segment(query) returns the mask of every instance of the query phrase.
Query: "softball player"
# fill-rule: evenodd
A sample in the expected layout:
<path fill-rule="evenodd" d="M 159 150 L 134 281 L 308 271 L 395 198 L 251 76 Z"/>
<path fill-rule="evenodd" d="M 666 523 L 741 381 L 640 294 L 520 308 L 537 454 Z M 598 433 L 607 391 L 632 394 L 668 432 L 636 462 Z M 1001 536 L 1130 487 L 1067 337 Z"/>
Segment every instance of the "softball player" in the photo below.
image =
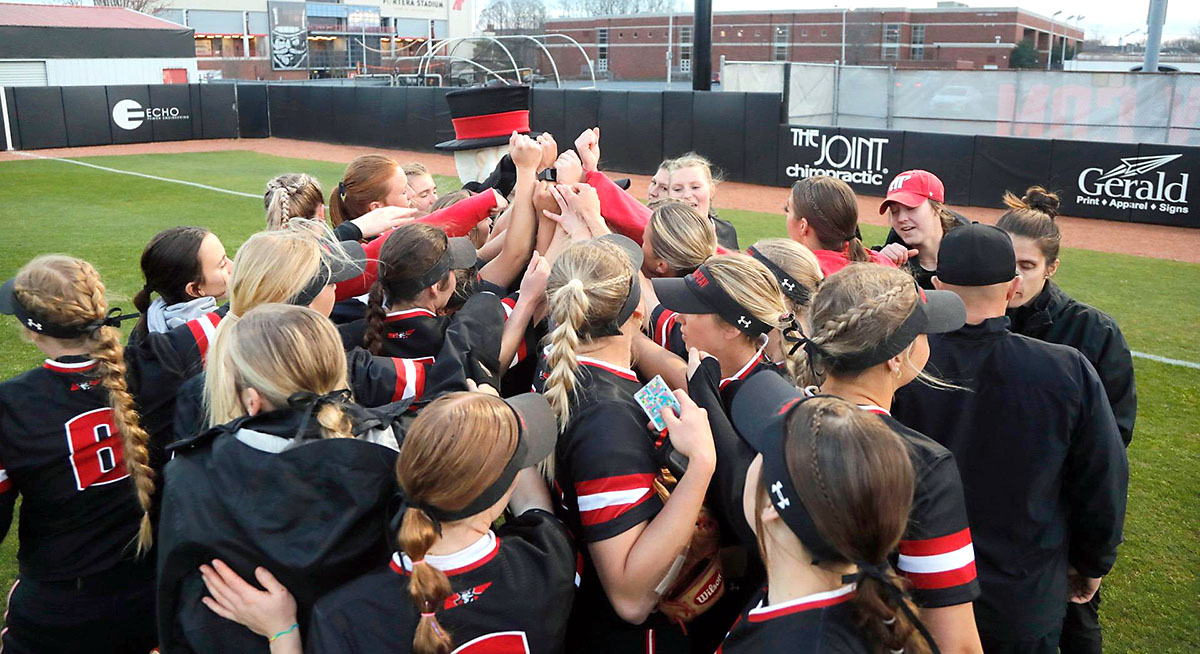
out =
<path fill-rule="evenodd" d="M 6 627 L 0 635 L 4 651 L 18 653 L 109 652 L 115 654 L 145 654 L 156 644 L 153 623 L 153 560 L 145 556 L 153 541 L 148 511 L 154 486 L 147 448 L 148 434 L 142 429 L 125 383 L 118 309 L 109 310 L 100 276 L 89 263 L 62 255 L 46 255 L 33 260 L 0 287 L 0 313 L 16 316 L 27 338 L 48 357 L 43 365 L 0 384 L 0 523 L 7 534 L 17 498 L 21 496 L 19 576 L 9 596 Z"/>

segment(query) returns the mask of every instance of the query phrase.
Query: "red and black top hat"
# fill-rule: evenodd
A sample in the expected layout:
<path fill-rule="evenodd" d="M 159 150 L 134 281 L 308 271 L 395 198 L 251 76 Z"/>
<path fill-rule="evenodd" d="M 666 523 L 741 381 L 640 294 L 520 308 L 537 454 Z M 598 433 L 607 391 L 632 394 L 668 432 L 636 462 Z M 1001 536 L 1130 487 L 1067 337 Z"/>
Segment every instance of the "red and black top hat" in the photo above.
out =
<path fill-rule="evenodd" d="M 436 149 L 453 151 L 482 148 L 507 144 L 513 131 L 534 136 L 529 127 L 530 87 L 526 85 L 476 87 L 448 92 L 445 97 L 449 107 L 456 139 L 436 144 Z"/>

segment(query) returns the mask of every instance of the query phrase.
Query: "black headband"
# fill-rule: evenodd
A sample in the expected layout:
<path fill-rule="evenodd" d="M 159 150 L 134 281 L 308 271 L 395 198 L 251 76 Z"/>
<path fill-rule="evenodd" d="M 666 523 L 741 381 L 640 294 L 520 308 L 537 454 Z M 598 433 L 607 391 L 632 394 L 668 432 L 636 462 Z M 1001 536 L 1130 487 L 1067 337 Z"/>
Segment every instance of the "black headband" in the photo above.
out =
<path fill-rule="evenodd" d="M 518 441 L 513 453 L 506 465 L 497 478 L 473 500 L 462 508 L 453 510 L 444 509 L 428 503 L 404 499 L 404 507 L 422 510 L 431 520 L 437 532 L 441 533 L 441 523 L 459 520 L 475 515 L 492 506 L 501 499 L 511 486 L 516 476 L 524 466 L 528 447 L 525 438 L 524 422 L 520 414 L 510 405 L 506 404 L 516 417 L 518 428 Z M 398 519 L 402 519 L 404 508 L 399 512 Z"/>
<path fill-rule="evenodd" d="M 445 248 L 440 258 L 427 270 L 415 278 L 401 281 L 391 281 L 385 282 L 390 291 L 401 296 L 410 296 L 416 294 L 440 281 L 451 268 L 452 260 L 451 243 L 447 240 Z M 380 262 L 381 266 L 385 264 Z"/>
<path fill-rule="evenodd" d="M 287 301 L 287 304 L 298 306 L 309 306 L 323 290 L 327 286 L 331 283 L 332 273 L 330 268 L 326 262 L 322 258 L 317 272 L 297 294 Z"/>
<path fill-rule="evenodd" d="M 685 283 L 701 301 L 708 305 L 719 316 L 748 335 L 757 337 L 768 332 L 773 328 L 759 319 L 748 310 L 735 301 L 714 279 L 706 264 L 701 264 L 693 273 L 684 278 Z"/>
<path fill-rule="evenodd" d="M 799 306 L 807 306 L 811 298 L 811 292 L 804 284 L 797 281 L 752 245 L 747 250 L 748 254 L 763 264 L 776 278 L 780 285 L 783 294 Z"/>

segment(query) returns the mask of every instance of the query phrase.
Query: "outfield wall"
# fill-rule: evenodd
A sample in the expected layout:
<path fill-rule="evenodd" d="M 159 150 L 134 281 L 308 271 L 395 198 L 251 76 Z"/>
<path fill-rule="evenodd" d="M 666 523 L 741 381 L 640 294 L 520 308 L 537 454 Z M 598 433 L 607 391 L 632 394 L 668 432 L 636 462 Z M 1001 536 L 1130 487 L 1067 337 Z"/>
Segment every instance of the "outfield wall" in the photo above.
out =
<path fill-rule="evenodd" d="M 918 168 L 934 171 L 944 182 L 950 204 L 999 207 L 1004 189 L 1019 192 L 1036 183 L 1059 192 L 1066 215 L 1200 228 L 1200 152 L 1200 148 L 1174 145 L 1110 143 L 780 124 L 783 107 L 779 94 L 730 92 L 567 90 L 537 88 L 532 93 L 531 126 L 555 134 L 564 148 L 585 128 L 600 126 L 605 168 L 649 175 L 663 158 L 693 150 L 709 156 L 728 180 L 785 187 L 800 178 L 823 174 L 843 178 L 859 193 L 883 197 L 892 178 L 901 171 Z M 432 150 L 435 143 L 454 138 L 444 94 L 451 89 L 411 87 L 349 87 L 249 84 L 206 84 L 200 85 L 5 88 L 0 106 L 8 115 L 3 144 L 15 150 L 190 139 L 278 137 L 409 150 Z"/>

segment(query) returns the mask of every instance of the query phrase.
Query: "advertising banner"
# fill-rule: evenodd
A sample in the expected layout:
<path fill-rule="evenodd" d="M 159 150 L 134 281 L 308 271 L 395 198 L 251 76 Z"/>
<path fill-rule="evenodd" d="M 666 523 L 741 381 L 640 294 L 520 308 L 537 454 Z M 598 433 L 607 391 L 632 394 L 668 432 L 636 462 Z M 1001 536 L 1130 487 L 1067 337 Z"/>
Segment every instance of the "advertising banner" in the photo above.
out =
<path fill-rule="evenodd" d="M 817 176 L 831 176 L 846 182 L 857 193 L 885 197 L 888 184 L 895 174 L 902 171 L 901 167 L 904 143 L 904 132 L 842 128 L 783 126 L 779 146 L 780 185 L 790 185 L 799 179 Z"/>
<path fill-rule="evenodd" d="M 268 17 L 270 36 L 272 70 L 304 69 L 308 67 L 307 15 L 305 2 L 283 2 L 271 0 L 268 4 Z"/>
<path fill-rule="evenodd" d="M 1113 218 L 1138 222 L 1198 227 L 1199 223 L 1200 200 L 1194 175 L 1200 170 L 1200 148 L 1157 144 L 1123 145 L 1101 144 L 1070 142 L 1068 148 L 1060 147 L 1067 142 L 1056 141 L 1053 168 L 1054 188 L 1062 200 L 1062 214 L 1079 216 Z M 1058 156 L 1060 152 L 1075 152 L 1076 157 Z"/>

